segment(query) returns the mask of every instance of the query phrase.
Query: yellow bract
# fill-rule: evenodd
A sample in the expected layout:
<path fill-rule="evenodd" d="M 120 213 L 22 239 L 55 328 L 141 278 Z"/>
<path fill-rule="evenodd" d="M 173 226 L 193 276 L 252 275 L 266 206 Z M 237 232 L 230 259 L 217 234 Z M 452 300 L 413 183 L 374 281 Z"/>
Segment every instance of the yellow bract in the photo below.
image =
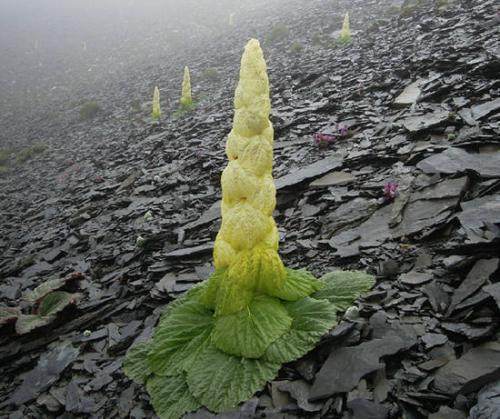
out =
<path fill-rule="evenodd" d="M 340 40 L 344 42 L 348 42 L 351 38 L 350 25 L 349 17 L 349 13 L 346 13 L 344 19 L 342 28 L 340 36 Z"/>
<path fill-rule="evenodd" d="M 153 99 L 152 106 L 152 118 L 158 120 L 159 120 L 161 116 L 160 99 L 160 93 L 158 88 L 157 85 L 154 89 Z"/>
<path fill-rule="evenodd" d="M 269 84 L 266 65 L 259 42 L 253 38 L 247 44 L 241 61 L 240 78 L 234 98 L 235 111 L 233 125 L 226 144 L 226 151 L 229 162 L 222 175 L 222 225 L 215 242 L 214 253 L 214 262 L 217 269 L 227 269 L 226 274 L 220 282 L 217 303 L 216 314 L 221 315 L 228 314 L 242 309 L 247 306 L 255 292 L 266 293 L 273 288 L 278 288 L 282 286 L 286 276 L 285 268 L 277 252 L 279 239 L 278 231 L 272 215 L 276 204 L 276 191 L 272 175 L 274 132 L 269 117 L 270 111 Z"/>
<path fill-rule="evenodd" d="M 182 106 L 188 106 L 192 105 L 192 97 L 191 90 L 190 75 L 189 68 L 186 66 L 184 69 L 184 73 L 182 87 L 182 93 L 181 97 L 180 102 Z"/>

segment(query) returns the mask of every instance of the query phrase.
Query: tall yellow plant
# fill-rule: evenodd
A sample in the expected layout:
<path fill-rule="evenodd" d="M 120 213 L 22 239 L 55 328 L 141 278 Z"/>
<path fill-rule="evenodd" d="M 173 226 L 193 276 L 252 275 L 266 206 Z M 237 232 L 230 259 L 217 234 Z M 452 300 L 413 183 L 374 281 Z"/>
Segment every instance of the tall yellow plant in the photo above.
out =
<path fill-rule="evenodd" d="M 156 120 L 159 120 L 161 116 L 160 99 L 160 95 L 159 88 L 155 85 L 154 91 L 152 105 L 152 118 Z"/>
<path fill-rule="evenodd" d="M 341 32 L 340 37 L 340 41 L 344 43 L 347 43 L 351 41 L 350 22 L 349 18 L 349 14 L 348 11 L 345 15 Z"/>
<path fill-rule="evenodd" d="M 184 72 L 182 86 L 182 93 L 181 97 L 180 102 L 183 107 L 188 107 L 192 105 L 192 99 L 191 88 L 190 75 L 189 68 L 185 65 Z"/>
<path fill-rule="evenodd" d="M 145 384 L 159 418 L 172 419 L 204 406 L 215 412 L 228 411 L 250 397 L 276 376 L 282 364 L 299 358 L 312 349 L 324 334 L 336 324 L 336 310 L 346 310 L 360 293 L 370 289 L 374 282 L 372 277 L 362 272 L 335 272 L 318 279 L 307 271 L 285 268 L 278 254 L 278 231 L 272 215 L 276 204 L 276 191 L 272 175 L 273 153 L 273 128 L 269 118 L 271 105 L 266 64 L 258 40 L 248 41 L 241 61 L 240 78 L 234 97 L 235 111 L 232 130 L 225 146 L 229 161 L 222 174 L 222 224 L 214 245 L 215 272 L 209 278 L 169 305 L 160 320 L 150 341 L 139 343 L 128 351 L 124 364 L 124 373 L 139 383 Z"/>

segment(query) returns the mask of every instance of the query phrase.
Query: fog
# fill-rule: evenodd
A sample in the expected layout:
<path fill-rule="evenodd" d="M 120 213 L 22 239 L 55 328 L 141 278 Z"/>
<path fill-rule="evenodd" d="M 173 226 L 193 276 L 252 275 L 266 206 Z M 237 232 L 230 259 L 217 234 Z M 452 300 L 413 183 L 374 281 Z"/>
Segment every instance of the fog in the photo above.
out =
<path fill-rule="evenodd" d="M 21 0 L 0 0 L 0 76 L 2 85 L 22 82 L 24 74 L 20 74 L 18 66 L 23 66 L 24 70 L 48 67 L 49 71 L 74 71 L 73 65 L 89 64 L 91 72 L 96 59 L 105 60 L 111 56 L 115 62 L 125 61 L 126 65 L 163 52 L 176 45 L 191 41 L 193 34 L 202 35 L 202 39 L 214 35 L 227 26 L 228 18 L 231 13 L 237 13 L 240 21 L 253 11 L 266 8 L 273 2 L 261 0 L 249 2 L 241 0 Z"/>
<path fill-rule="evenodd" d="M 60 116 L 81 101 L 98 96 L 105 101 L 113 90 L 127 83 L 129 96 L 149 94 L 149 83 L 155 83 L 161 67 L 175 60 L 182 61 L 196 50 L 201 51 L 208 42 L 214 47 L 223 36 L 241 44 L 253 33 L 247 30 L 263 21 L 263 16 L 278 16 L 281 4 L 289 5 L 300 0 L 257 0 L 250 2 L 242 0 L 0 0 L 0 124 L 3 128 L 0 133 L 0 139 L 4 144 L 20 134 L 22 127 L 29 128 L 32 137 L 38 134 L 34 121 L 38 118 L 54 117 L 56 113 Z M 141 76 L 144 82 L 138 87 L 131 87 L 128 81 Z M 234 26 L 229 26 L 229 17 L 234 14 Z M 239 41 L 234 38 L 239 33 Z"/>

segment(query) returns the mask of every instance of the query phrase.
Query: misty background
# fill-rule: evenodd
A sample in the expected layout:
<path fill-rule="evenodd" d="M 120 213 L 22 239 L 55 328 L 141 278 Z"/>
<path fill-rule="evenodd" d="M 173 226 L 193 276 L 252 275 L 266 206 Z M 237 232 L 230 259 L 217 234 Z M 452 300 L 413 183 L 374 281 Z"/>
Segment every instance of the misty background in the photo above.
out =
<path fill-rule="evenodd" d="M 129 80 L 139 77 L 153 78 L 161 66 L 184 57 L 186 62 L 178 63 L 181 68 L 188 63 L 188 56 L 218 43 L 222 39 L 235 37 L 243 40 L 249 36 L 259 36 L 259 23 L 262 17 L 285 12 L 283 6 L 292 7 L 295 1 L 275 0 L 257 0 L 250 2 L 241 0 L 8 0 L 0 0 L 0 122 L 1 126 L 0 143 L 4 145 L 30 125 L 25 137 L 36 136 L 35 120 L 43 115 L 55 118 L 57 113 L 76 105 L 81 99 L 122 87 L 131 88 Z M 229 14 L 234 14 L 235 27 L 229 25 Z"/>

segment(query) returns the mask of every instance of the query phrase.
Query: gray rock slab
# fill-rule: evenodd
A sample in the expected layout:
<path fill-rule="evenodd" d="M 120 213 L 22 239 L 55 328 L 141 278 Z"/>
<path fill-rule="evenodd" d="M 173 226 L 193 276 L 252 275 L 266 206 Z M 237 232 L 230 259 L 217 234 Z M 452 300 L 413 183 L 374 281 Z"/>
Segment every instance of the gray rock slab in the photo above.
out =
<path fill-rule="evenodd" d="M 451 314 L 457 305 L 471 295 L 481 288 L 481 286 L 485 284 L 493 273 L 498 269 L 499 259 L 482 259 L 477 261 L 458 288 L 454 291 L 448 313 Z"/>
<path fill-rule="evenodd" d="M 471 107 L 472 115 L 476 120 L 481 119 L 490 114 L 500 109 L 500 98 L 498 98 L 494 99 L 494 100 Z"/>
<path fill-rule="evenodd" d="M 345 172 L 334 171 L 320 178 L 313 181 L 309 186 L 312 188 L 320 188 L 332 186 L 337 186 L 346 185 L 353 182 L 356 178 L 352 174 Z"/>
<path fill-rule="evenodd" d="M 463 211 L 457 214 L 462 227 L 467 235 L 469 241 L 473 243 L 482 242 L 488 242 L 496 237 L 500 236 L 500 230 L 496 225 L 500 224 L 500 194 L 495 194 L 460 203 Z"/>
<path fill-rule="evenodd" d="M 410 132 L 414 132 L 413 133 L 427 130 L 438 126 L 442 124 L 448 120 L 450 116 L 450 112 L 443 110 L 439 110 L 432 113 L 424 114 L 426 115 L 412 116 L 407 118 L 402 121 L 403 126 Z"/>
<path fill-rule="evenodd" d="M 417 165 L 418 168 L 426 173 L 437 173 L 452 174 L 461 173 L 468 169 L 476 172 L 484 178 L 493 178 L 500 177 L 500 153 L 486 154 L 473 154 L 459 148 L 451 147 L 441 153 L 429 157 L 421 161 Z"/>
<path fill-rule="evenodd" d="M 500 379 L 500 342 L 490 342 L 474 348 L 467 352 L 460 358 L 449 362 L 437 371 L 434 378 L 434 388 L 441 393 L 450 395 L 454 395 L 460 393 L 466 394 L 477 390 L 489 383 Z"/>
<path fill-rule="evenodd" d="M 422 82 L 421 80 L 418 80 L 405 87 L 402 93 L 395 99 L 394 104 L 396 107 L 400 107 L 409 106 L 415 104 L 419 99 L 422 93 L 420 86 Z"/>

